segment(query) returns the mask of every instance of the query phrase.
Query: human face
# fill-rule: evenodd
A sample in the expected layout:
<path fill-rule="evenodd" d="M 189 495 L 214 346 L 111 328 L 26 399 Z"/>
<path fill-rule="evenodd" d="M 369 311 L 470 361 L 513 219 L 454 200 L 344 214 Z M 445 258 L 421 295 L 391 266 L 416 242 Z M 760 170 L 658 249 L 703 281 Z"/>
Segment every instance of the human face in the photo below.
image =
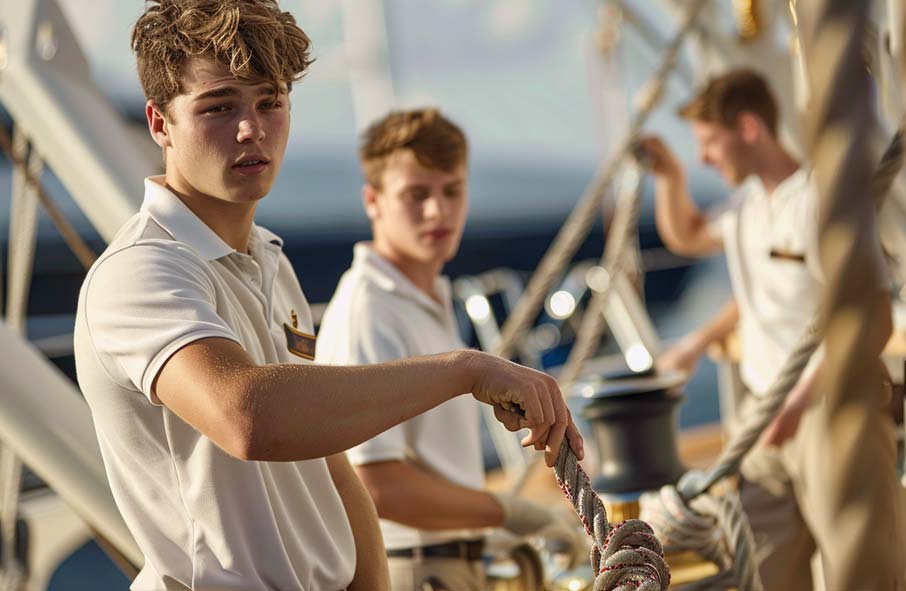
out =
<path fill-rule="evenodd" d="M 376 247 L 395 262 L 404 264 L 411 263 L 429 265 L 438 270 L 457 253 L 463 231 L 468 207 L 468 196 L 465 162 L 449 172 L 423 167 L 410 150 L 402 150 L 391 156 L 381 178 L 381 190 L 366 185 L 364 193 L 366 210 L 372 221 Z"/>
<path fill-rule="evenodd" d="M 698 153 L 700 161 L 705 165 L 714 168 L 730 186 L 736 186 L 743 182 L 748 176 L 754 172 L 751 162 L 750 154 L 751 150 L 739 130 L 714 123 L 702 121 L 692 121 L 692 130 L 698 146 Z"/>
<path fill-rule="evenodd" d="M 166 176 L 167 184 L 176 191 L 190 198 L 212 198 L 236 204 L 254 204 L 270 191 L 282 162 L 289 131 L 289 102 L 286 87 L 281 87 L 275 96 L 271 83 L 261 80 L 241 80 L 234 77 L 226 66 L 205 58 L 195 58 L 187 63 L 182 80 L 184 92 L 173 98 L 164 113 L 150 102 L 146 108 L 153 138 L 165 149 Z"/>

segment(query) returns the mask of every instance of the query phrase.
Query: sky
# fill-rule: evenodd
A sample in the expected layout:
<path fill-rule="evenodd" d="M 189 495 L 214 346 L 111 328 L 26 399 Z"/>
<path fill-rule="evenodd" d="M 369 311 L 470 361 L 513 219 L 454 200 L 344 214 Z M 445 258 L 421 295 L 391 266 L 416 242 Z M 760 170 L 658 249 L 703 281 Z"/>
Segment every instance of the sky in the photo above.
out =
<path fill-rule="evenodd" d="M 527 217 L 564 219 L 606 154 L 625 133 L 631 102 L 656 65 L 656 54 L 608 16 L 602 19 L 599 0 L 431 0 L 283 0 L 280 7 L 293 13 L 312 41 L 315 64 L 292 92 L 293 121 L 285 168 L 263 213 L 281 210 L 300 199 L 322 204 L 326 196 L 353 195 L 326 208 L 307 207 L 303 222 L 326 225 L 361 217 L 356 194 L 361 183 L 355 160 L 358 133 L 369 121 L 392 107 L 438 106 L 465 129 L 470 141 L 470 162 L 473 173 L 472 217 L 501 219 L 518 204 L 516 223 Z M 115 103 L 140 118 L 144 102 L 129 47 L 130 29 L 144 7 L 140 0 L 83 0 L 59 2 L 90 61 L 96 82 Z M 652 119 L 651 128 L 668 137 L 682 157 L 694 165 L 690 133 L 673 115 L 674 108 L 689 90 L 674 82 L 664 106 Z M 606 57 L 596 49 L 592 38 L 604 25 L 619 33 L 620 41 Z M 666 35 L 671 22 L 665 13 L 642 1 L 643 10 Z M 366 83 L 359 82 L 364 66 Z"/>
<path fill-rule="evenodd" d="M 544 0 L 394 0 L 283 0 L 281 7 L 292 12 L 312 39 L 315 62 L 309 74 L 293 91 L 294 125 L 290 153 L 354 150 L 356 133 L 363 123 L 356 120 L 350 81 L 350 58 L 344 40 L 351 30 L 358 31 L 346 18 L 369 4 L 383 9 L 383 28 L 379 21 L 373 28 L 384 29 L 396 106 L 439 105 L 465 127 L 478 154 L 506 160 L 546 160 L 562 166 L 594 166 L 607 139 L 597 136 L 619 131 L 625 122 L 626 108 L 601 113 L 600 89 L 590 88 L 589 71 L 595 68 L 590 38 L 597 22 L 598 0 L 569 0 L 555 3 Z M 60 3 L 92 64 L 95 79 L 114 100 L 134 107 L 142 102 L 132 54 L 128 49 L 131 26 L 140 14 L 144 3 L 138 0 L 83 0 Z M 649 54 L 630 41 L 618 50 L 629 67 L 612 84 L 637 86 L 653 65 Z M 672 134 L 678 126 L 666 117 L 663 122 Z M 597 118 L 605 121 L 603 127 L 589 124 Z"/>

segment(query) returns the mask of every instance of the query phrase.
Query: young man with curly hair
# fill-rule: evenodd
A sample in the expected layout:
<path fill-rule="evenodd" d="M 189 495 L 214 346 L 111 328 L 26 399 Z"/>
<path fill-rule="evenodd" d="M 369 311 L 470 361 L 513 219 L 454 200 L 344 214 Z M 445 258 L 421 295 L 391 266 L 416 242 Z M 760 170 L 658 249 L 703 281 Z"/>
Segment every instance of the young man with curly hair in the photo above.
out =
<path fill-rule="evenodd" d="M 311 365 L 315 347 L 310 310 L 278 236 L 253 223 L 256 205 L 270 190 L 282 162 L 289 131 L 289 91 L 310 65 L 308 37 L 273 0 L 152 0 L 136 24 L 132 41 L 147 102 L 146 113 L 150 133 L 164 153 L 165 174 L 145 180 L 145 199 L 140 212 L 126 223 L 87 275 L 80 296 L 74 337 L 78 379 L 91 409 L 113 495 L 146 560 L 132 589 L 260 589 L 320 591 L 388 589 L 388 574 L 374 506 L 342 452 L 401 422 L 465 393 L 492 405 L 508 429 L 531 428 L 525 443 L 545 450 L 550 465 L 565 436 L 580 456 L 582 444 L 554 382 L 547 376 L 482 353 L 460 351 L 375 366 L 337 367 Z"/>
<path fill-rule="evenodd" d="M 353 266 L 344 274 L 321 323 L 317 361 L 334 364 L 372 364 L 463 348 L 453 311 L 449 281 L 440 274 L 444 264 L 456 255 L 464 229 L 468 207 L 467 142 L 462 130 L 434 108 L 392 112 L 371 125 L 364 134 L 359 155 L 365 178 L 361 199 L 372 226 L 372 241 L 355 244 Z M 389 561 L 393 591 L 420 591 L 430 584 L 457 591 L 483 591 L 487 588 L 481 559 L 485 528 L 501 526 L 518 535 L 556 532 L 570 541 L 568 527 L 552 510 L 521 498 L 485 492 L 479 410 L 476 401 L 460 397 L 404 422 L 351 449 L 347 454 L 376 504 Z"/>

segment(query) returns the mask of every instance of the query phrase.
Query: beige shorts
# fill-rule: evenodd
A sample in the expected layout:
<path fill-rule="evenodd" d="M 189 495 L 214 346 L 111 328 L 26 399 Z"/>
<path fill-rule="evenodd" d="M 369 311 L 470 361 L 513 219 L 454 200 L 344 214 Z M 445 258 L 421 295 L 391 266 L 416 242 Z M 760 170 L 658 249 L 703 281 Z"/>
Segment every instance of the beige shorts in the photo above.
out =
<path fill-rule="evenodd" d="M 816 404 L 804 413 L 795 436 L 778 448 L 756 447 L 745 459 L 741 468 L 740 496 L 755 537 L 756 559 L 765 591 L 809 591 L 822 589 L 821 584 L 813 581 L 811 564 L 818 548 L 822 559 L 839 553 L 834 546 L 846 541 L 847 536 L 855 536 L 860 528 L 870 527 L 878 533 L 875 543 L 859 552 L 858 561 L 873 563 L 877 569 L 891 570 L 883 586 L 891 591 L 906 589 L 904 559 L 904 492 L 896 477 L 896 441 L 893 421 L 887 413 L 882 412 L 875 416 L 876 428 L 866 435 L 862 443 L 872 460 L 873 474 L 878 480 L 867 511 L 850 524 L 830 523 L 823 515 L 833 514 L 833 508 L 828 506 L 828 463 L 835 462 L 828 452 L 822 409 Z M 833 581 L 835 565 L 822 563 L 827 591 L 876 591 L 872 589 L 836 589 Z M 746 416 L 745 409 L 754 403 L 750 394 L 743 401 L 740 416 Z"/>

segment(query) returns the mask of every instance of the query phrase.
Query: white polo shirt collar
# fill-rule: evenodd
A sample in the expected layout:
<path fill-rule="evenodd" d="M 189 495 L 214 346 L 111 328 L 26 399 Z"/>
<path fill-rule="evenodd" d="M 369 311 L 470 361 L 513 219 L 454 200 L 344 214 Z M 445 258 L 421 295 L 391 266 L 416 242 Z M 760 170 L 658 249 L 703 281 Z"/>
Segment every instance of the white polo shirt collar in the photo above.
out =
<path fill-rule="evenodd" d="M 437 301 L 415 285 L 398 269 L 374 250 L 371 242 L 359 242 L 354 247 L 353 267 L 360 266 L 364 267 L 376 286 L 388 292 L 396 294 L 411 300 L 442 319 L 448 318 L 452 313 L 450 284 L 446 277 L 439 276 L 435 279 L 434 286 L 435 291 L 443 304 Z"/>
<path fill-rule="evenodd" d="M 212 261 L 236 252 L 238 252 L 227 244 L 188 207 L 181 199 L 165 186 L 163 175 L 145 178 L 145 193 L 141 210 L 149 215 L 177 241 L 187 245 L 198 253 L 205 260 Z M 250 247 L 254 252 L 256 243 L 281 249 L 283 244 L 282 239 L 268 230 L 253 224 L 250 240 Z"/>

